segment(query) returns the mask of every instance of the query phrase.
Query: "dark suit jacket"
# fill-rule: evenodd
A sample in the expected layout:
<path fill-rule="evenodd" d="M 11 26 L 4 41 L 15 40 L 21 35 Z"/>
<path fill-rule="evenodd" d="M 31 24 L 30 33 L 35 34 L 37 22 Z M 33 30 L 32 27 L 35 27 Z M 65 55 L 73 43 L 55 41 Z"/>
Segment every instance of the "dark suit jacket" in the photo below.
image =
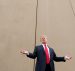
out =
<path fill-rule="evenodd" d="M 46 58 L 43 46 L 41 45 L 37 46 L 36 46 L 33 53 L 28 53 L 30 54 L 26 56 L 33 59 L 35 59 L 37 57 L 36 65 L 35 70 L 36 71 L 45 71 L 46 63 Z M 51 48 L 49 48 L 50 54 L 50 65 L 51 71 L 55 71 L 54 62 L 55 61 L 60 62 L 61 61 L 65 62 L 65 61 L 64 57 L 57 57 L 53 49 Z"/>

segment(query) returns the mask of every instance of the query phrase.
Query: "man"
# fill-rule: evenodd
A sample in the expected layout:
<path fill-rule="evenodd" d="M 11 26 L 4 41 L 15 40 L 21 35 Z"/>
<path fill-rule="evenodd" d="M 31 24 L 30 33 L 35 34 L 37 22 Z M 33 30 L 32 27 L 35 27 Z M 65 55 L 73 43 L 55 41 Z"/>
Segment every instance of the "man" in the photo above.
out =
<path fill-rule="evenodd" d="M 47 37 L 44 35 L 42 35 L 40 39 L 42 43 L 42 45 L 40 45 L 36 46 L 33 53 L 31 53 L 25 50 L 21 50 L 21 54 L 22 53 L 27 55 L 27 57 L 34 59 L 37 57 L 36 66 L 35 71 L 55 71 L 54 65 L 54 61 L 58 62 L 62 62 L 60 61 L 65 62 L 66 60 L 70 60 L 72 58 L 68 56 L 61 57 L 57 57 L 56 54 L 52 48 L 47 45 Z"/>

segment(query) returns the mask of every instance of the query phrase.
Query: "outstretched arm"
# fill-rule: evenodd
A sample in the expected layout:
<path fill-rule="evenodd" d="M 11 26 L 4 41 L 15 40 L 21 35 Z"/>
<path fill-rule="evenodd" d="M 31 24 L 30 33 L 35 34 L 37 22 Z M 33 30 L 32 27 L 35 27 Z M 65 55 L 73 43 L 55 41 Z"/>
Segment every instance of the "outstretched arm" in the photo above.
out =
<path fill-rule="evenodd" d="M 54 61 L 59 62 L 63 61 L 64 63 L 66 60 L 70 60 L 72 57 L 71 56 L 67 56 L 61 57 L 56 56 L 56 53 L 54 51 Z"/>
<path fill-rule="evenodd" d="M 21 50 L 21 53 L 26 55 L 26 56 L 30 58 L 35 59 L 37 55 L 36 46 L 33 53 L 31 53 L 26 50 Z"/>

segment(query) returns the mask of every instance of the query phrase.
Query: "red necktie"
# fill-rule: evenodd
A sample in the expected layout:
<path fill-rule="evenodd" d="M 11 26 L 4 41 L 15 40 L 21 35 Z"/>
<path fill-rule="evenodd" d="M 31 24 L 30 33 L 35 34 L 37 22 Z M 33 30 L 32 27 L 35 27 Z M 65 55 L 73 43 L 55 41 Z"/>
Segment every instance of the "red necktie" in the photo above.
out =
<path fill-rule="evenodd" d="M 48 49 L 46 46 L 47 45 L 43 45 L 45 46 L 45 51 L 46 57 L 46 64 L 49 64 L 50 60 L 49 56 Z"/>

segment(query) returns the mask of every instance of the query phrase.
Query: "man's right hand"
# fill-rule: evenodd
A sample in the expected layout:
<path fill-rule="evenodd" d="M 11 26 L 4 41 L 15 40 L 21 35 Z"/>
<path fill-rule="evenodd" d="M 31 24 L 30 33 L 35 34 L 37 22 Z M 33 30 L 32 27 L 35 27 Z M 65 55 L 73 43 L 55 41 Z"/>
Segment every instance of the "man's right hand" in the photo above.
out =
<path fill-rule="evenodd" d="M 23 54 L 29 55 L 29 52 L 26 50 L 22 49 L 20 52 Z"/>

